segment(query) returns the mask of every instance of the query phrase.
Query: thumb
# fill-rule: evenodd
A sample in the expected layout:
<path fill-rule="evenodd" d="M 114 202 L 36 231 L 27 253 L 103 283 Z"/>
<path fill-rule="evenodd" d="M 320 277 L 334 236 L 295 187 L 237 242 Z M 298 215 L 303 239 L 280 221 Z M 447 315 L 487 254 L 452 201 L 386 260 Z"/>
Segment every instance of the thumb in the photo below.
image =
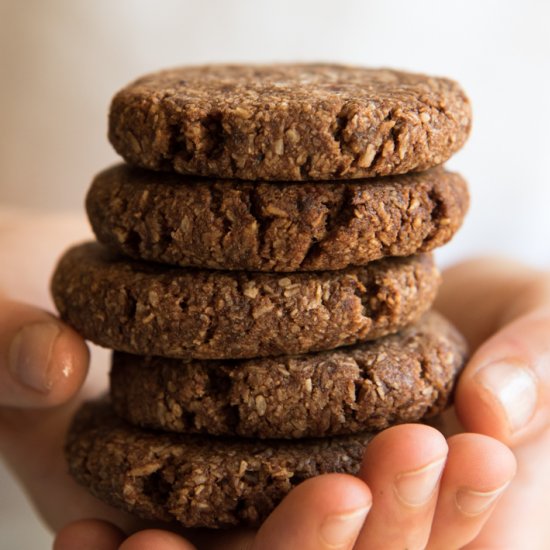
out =
<path fill-rule="evenodd" d="M 509 445 L 519 444 L 546 429 L 550 423 L 550 307 L 539 307 L 507 324 L 486 341 L 474 354 L 459 381 L 456 396 L 456 413 L 467 430 L 492 436 Z"/>
<path fill-rule="evenodd" d="M 82 338 L 72 329 L 50 314 L 32 306 L 12 301 L 0 296 L 0 406 L 22 408 L 35 408 L 56 406 L 67 401 L 80 389 L 87 373 L 89 354 L 88 349 Z"/>

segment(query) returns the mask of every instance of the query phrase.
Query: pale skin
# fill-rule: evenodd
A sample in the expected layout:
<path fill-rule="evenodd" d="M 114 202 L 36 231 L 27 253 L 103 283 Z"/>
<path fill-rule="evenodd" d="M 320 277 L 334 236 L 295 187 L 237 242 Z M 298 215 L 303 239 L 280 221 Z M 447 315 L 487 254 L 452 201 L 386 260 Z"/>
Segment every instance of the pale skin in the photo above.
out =
<path fill-rule="evenodd" d="M 546 464 L 550 449 L 550 276 L 515 263 L 484 259 L 463 263 L 447 271 L 437 305 L 465 333 L 474 352 L 458 383 L 455 408 L 460 425 L 451 411 L 438 429 L 420 425 L 403 425 L 383 431 L 368 447 L 358 477 L 334 474 L 308 480 L 290 493 L 257 532 L 243 530 L 215 535 L 208 533 L 176 533 L 143 524 L 99 502 L 69 478 L 62 455 L 62 442 L 68 421 L 80 401 L 106 386 L 105 370 L 95 366 L 86 380 L 89 356 L 85 343 L 75 332 L 38 306 L 47 304 L 47 279 L 54 260 L 64 247 L 86 233 L 82 220 L 68 216 L 56 225 L 48 218 L 18 214 L 0 228 L 0 248 L 3 252 L 2 266 L 11 270 L 0 274 L 0 389 L 0 451 L 32 499 L 39 514 L 56 533 L 55 550 L 83 549 L 161 550 L 220 549 L 228 550 L 289 549 L 314 550 L 491 549 L 528 549 L 546 549 L 550 530 L 546 520 L 550 479 Z M 33 246 L 40 261 L 32 267 Z M 12 366 L 17 358 L 24 359 L 16 372 Z M 23 278 L 21 269 L 34 275 Z M 36 305 L 22 304 L 23 298 Z"/>

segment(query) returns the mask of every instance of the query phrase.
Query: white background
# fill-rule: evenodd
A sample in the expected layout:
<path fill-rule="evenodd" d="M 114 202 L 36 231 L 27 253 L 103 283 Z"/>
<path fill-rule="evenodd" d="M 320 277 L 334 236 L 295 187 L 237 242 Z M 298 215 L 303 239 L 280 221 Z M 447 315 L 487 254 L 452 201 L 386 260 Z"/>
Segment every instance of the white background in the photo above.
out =
<path fill-rule="evenodd" d="M 36 209 L 81 211 L 84 194 L 93 174 L 117 159 L 106 140 L 106 116 L 110 97 L 119 88 L 142 73 L 172 65 L 219 61 L 326 60 L 373 66 L 388 66 L 456 78 L 464 87 L 473 102 L 474 130 L 464 149 L 447 164 L 465 175 L 471 185 L 472 209 L 462 232 L 439 255 L 443 264 L 468 256 L 491 253 L 505 254 L 541 267 L 550 268 L 550 31 L 550 4 L 543 0 L 503 1 L 492 0 L 448 1 L 281 0 L 274 2 L 255 0 L 184 1 L 180 0 L 97 0 L 90 2 L 67 0 L 0 0 L 0 204 Z M 0 548 L 48 548 L 48 539 L 22 508 L 21 498 L 0 471 Z"/>

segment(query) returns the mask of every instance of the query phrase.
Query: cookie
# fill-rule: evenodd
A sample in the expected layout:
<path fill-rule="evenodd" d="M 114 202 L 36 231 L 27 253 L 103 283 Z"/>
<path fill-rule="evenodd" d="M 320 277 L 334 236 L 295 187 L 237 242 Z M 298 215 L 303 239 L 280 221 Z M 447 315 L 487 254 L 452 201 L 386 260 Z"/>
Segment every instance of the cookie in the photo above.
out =
<path fill-rule="evenodd" d="M 405 256 L 434 249 L 450 240 L 462 223 L 469 201 L 466 183 L 459 175 L 436 168 L 422 173 L 337 183 L 289 183 L 241 182 L 233 180 L 207 180 L 195 177 L 159 173 L 118 165 L 103 172 L 96 177 L 89 191 L 86 202 L 89 219 L 99 241 L 134 258 L 202 268 L 284 272 L 341 269 L 354 265 L 361 265 L 388 256 Z"/>
<path fill-rule="evenodd" d="M 381 430 L 395 424 L 416 421 L 439 414 L 449 403 L 454 382 L 466 359 L 466 343 L 453 326 L 437 313 L 428 313 L 419 322 L 394 335 L 387 336 L 372 342 L 337 350 L 306 355 L 236 361 L 185 361 L 155 357 L 145 357 L 119 353 L 113 355 L 111 374 L 111 402 L 116 412 L 134 425 L 177 432 L 267 438 L 290 438 L 319 437 Z"/>
<path fill-rule="evenodd" d="M 440 278 L 430 254 L 381 260 L 361 267 L 337 271 L 283 274 L 236 271 L 203 271 L 135 261 L 114 255 L 97 243 L 87 243 L 70 249 L 59 262 L 52 281 L 52 294 L 62 318 L 70 324 L 84 337 L 102 346 L 139 355 L 158 355 L 167 357 L 207 359 L 247 358 L 302 353 L 333 348 L 383 336 L 417 320 L 430 306 L 435 296 Z"/>
<path fill-rule="evenodd" d="M 471 127 L 471 107 L 463 91 L 453 80 L 386 69 L 374 69 L 324 64 L 283 64 L 279 65 L 217 65 L 177 68 L 144 76 L 118 92 L 112 101 L 109 120 L 109 138 L 116 151 L 129 163 L 156 170 L 174 171 L 185 174 L 256 180 L 324 180 L 392 175 L 424 170 L 442 163 L 464 144 Z"/>
<path fill-rule="evenodd" d="M 215 438 L 148 431 L 133 427 L 117 417 L 106 402 L 84 404 L 75 418 L 70 429 L 66 446 L 66 454 L 71 474 L 101 500 L 146 519 L 177 522 L 184 526 L 218 528 L 239 525 L 255 526 L 261 523 L 290 490 L 304 480 L 323 473 L 337 472 L 357 474 L 364 449 L 373 435 L 364 434 L 339 438 L 314 439 L 302 441 L 268 441 Z"/>

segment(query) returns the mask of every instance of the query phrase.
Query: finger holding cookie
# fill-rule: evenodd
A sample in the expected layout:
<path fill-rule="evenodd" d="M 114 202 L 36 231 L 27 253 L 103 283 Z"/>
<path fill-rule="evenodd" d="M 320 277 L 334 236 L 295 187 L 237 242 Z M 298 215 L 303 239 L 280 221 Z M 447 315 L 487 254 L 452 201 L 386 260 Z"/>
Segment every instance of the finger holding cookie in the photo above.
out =
<path fill-rule="evenodd" d="M 546 518 L 547 502 L 550 485 L 546 467 L 550 444 L 548 393 L 550 325 L 550 276 L 546 273 L 512 261 L 496 258 L 483 258 L 465 262 L 447 270 L 436 307 L 454 321 L 469 341 L 474 352 L 458 383 L 455 404 L 460 423 L 455 427 L 488 435 L 509 445 L 517 459 L 517 474 L 501 497 L 497 506 L 476 540 L 478 547 L 523 547 L 527 536 L 531 548 L 546 548 L 549 534 Z M 530 513 L 517 518 L 517 509 L 530 509 Z"/>
<path fill-rule="evenodd" d="M 507 260 L 488 259 L 467 262 L 448 271 L 439 298 L 438 308 L 450 315 L 470 341 L 475 352 L 464 371 L 457 387 L 457 414 L 467 429 L 492 436 L 513 447 L 520 446 L 546 431 L 550 421 L 550 275 Z M 457 292 L 465 305 L 459 308 L 456 303 Z M 503 295 L 509 295 L 509 300 L 502 301 Z M 476 286 L 470 284 L 475 276 Z M 473 413 L 481 410 L 483 414 Z"/>
<path fill-rule="evenodd" d="M 88 349 L 80 336 L 71 328 L 49 313 L 33 306 L 14 301 L 0 295 L 0 389 L 0 404 L 5 407 L 28 408 L 50 407 L 64 403 L 75 395 L 86 377 L 89 357 Z"/>

